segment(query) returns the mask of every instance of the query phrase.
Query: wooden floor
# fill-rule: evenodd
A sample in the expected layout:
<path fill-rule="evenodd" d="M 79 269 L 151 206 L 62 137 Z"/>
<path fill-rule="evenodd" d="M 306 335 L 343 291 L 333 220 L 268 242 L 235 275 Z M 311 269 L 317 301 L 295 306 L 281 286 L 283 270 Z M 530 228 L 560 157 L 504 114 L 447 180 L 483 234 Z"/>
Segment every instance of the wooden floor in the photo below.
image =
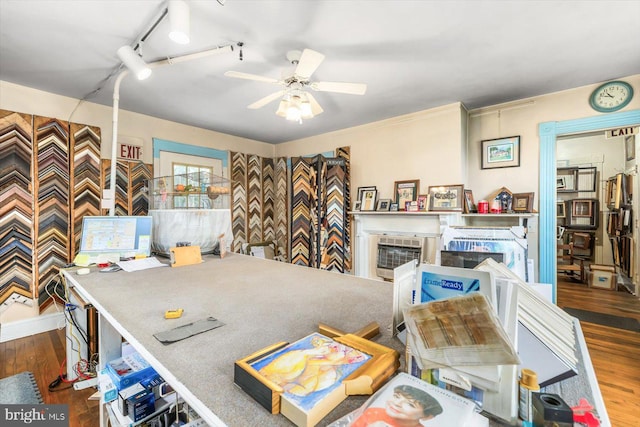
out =
<path fill-rule="evenodd" d="M 611 422 L 613 427 L 640 427 L 640 333 L 606 327 L 582 322 L 582 327 L 599 384 Z M 70 427 L 97 427 L 99 423 L 99 402 L 86 400 L 96 391 L 91 388 L 79 391 L 74 390 L 63 383 L 50 392 L 47 386 L 57 377 L 65 357 L 64 332 L 56 330 L 0 344 L 0 379 L 26 370 L 34 373 L 45 402 L 53 404 L 64 403 L 69 404 Z M 558 286 L 558 306 L 569 307 L 640 319 L 640 300 L 624 291 L 616 292 L 589 288 L 582 284 L 560 282 Z"/>
<path fill-rule="evenodd" d="M 612 426 L 617 427 L 640 427 L 640 333 L 582 322 L 581 325 L 599 385 Z M 560 307 L 575 308 L 640 320 L 640 299 L 624 291 L 612 291 L 589 288 L 585 285 L 572 282 L 558 282 L 557 302 Z"/>
<path fill-rule="evenodd" d="M 71 388 L 72 384 L 62 383 L 50 391 L 48 385 L 60 375 L 61 365 L 65 361 L 66 355 L 64 330 L 55 330 L 27 337 L 0 343 L 0 379 L 25 371 L 31 371 L 34 375 L 45 403 L 50 404 L 69 404 L 69 427 L 99 427 L 99 401 L 87 399 L 97 391 L 91 387 L 84 390 L 77 391 Z M 66 367 L 61 368 L 66 372 Z"/>

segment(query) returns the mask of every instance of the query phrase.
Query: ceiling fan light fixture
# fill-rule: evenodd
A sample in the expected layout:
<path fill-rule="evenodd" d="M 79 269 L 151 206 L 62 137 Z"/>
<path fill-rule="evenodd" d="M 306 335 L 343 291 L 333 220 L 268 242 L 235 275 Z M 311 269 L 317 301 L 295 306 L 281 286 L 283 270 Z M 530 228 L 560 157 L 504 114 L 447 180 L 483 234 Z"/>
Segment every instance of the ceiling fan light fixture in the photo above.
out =
<path fill-rule="evenodd" d="M 169 38 L 179 44 L 188 44 L 190 41 L 190 14 L 189 7 L 185 1 L 181 0 L 170 0 L 168 3 L 168 11 L 170 26 Z"/>
<path fill-rule="evenodd" d="M 287 109 L 286 112 L 286 120 L 292 121 L 296 121 L 300 122 L 302 117 L 302 113 L 299 107 L 295 105 L 290 104 Z"/>
<path fill-rule="evenodd" d="M 310 102 L 307 99 L 300 104 L 300 109 L 302 118 L 307 119 L 313 118 L 313 114 Z"/>
<path fill-rule="evenodd" d="M 131 46 L 126 45 L 119 48 L 117 52 L 118 56 L 128 69 L 140 80 L 144 80 L 150 76 L 152 72 L 151 68 L 147 65 L 145 61 L 135 52 Z"/>
<path fill-rule="evenodd" d="M 287 100 L 283 99 L 282 99 L 279 104 L 276 114 L 277 115 L 281 117 L 286 118 L 286 115 L 289 104 Z"/>

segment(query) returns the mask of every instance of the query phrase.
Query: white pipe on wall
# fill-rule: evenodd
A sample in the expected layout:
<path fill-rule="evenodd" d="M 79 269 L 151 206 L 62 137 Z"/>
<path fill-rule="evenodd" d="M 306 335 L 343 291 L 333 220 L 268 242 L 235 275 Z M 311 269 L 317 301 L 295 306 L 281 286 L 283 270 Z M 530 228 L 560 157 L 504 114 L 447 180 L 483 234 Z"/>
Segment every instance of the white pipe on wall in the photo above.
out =
<path fill-rule="evenodd" d="M 111 166 L 110 164 L 110 185 L 107 194 L 103 195 L 103 199 L 110 199 L 109 212 L 109 216 L 115 216 L 115 189 L 116 173 L 117 151 L 118 120 L 119 106 L 119 94 L 121 81 L 128 74 L 128 70 L 124 69 L 117 77 L 114 85 L 113 102 L 112 127 Z M 198 59 L 209 56 L 233 51 L 232 45 L 228 45 L 203 51 L 157 61 L 147 64 L 151 68 L 156 68 L 166 65 L 171 65 L 192 60 Z"/>
<path fill-rule="evenodd" d="M 119 109 L 119 92 L 122 79 L 128 74 L 128 70 L 126 69 L 120 72 L 116 79 L 114 87 L 113 100 L 112 129 L 111 165 L 110 166 L 110 185 L 106 199 L 110 199 L 109 216 L 115 216 L 115 190 L 116 170 L 117 148 L 118 117 Z"/>

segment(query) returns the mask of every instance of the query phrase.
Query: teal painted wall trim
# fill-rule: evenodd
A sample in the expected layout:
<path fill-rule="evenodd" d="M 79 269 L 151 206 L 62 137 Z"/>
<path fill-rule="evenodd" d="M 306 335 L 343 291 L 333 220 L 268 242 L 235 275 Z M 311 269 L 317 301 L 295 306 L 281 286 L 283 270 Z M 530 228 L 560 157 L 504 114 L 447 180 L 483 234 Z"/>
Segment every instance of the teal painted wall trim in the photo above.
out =
<path fill-rule="evenodd" d="M 157 138 L 153 138 L 153 155 L 154 159 L 159 159 L 161 151 L 165 151 L 189 155 L 218 159 L 222 161 L 222 166 L 227 169 L 228 161 L 228 151 L 181 143 L 165 140 Z"/>
<path fill-rule="evenodd" d="M 558 136 L 620 127 L 640 125 L 640 110 L 633 110 L 624 112 L 607 114 L 591 117 L 555 122 L 545 122 L 539 124 L 540 152 L 540 166 L 539 189 L 540 193 L 539 236 L 539 279 L 541 283 L 552 284 L 553 294 L 553 302 L 556 303 L 557 291 L 557 279 L 556 256 L 557 252 L 556 225 L 556 141 Z"/>

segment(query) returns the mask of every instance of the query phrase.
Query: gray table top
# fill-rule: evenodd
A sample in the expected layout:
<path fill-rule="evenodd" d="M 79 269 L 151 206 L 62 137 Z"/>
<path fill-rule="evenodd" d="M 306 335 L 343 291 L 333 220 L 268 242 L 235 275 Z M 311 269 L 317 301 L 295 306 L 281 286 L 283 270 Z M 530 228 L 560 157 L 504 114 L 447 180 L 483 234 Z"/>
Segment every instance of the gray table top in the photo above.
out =
<path fill-rule="evenodd" d="M 67 277 L 95 306 L 132 339 L 135 348 L 143 348 L 153 359 L 149 361 L 161 372 L 166 369 L 224 423 L 230 426 L 293 425 L 281 415 L 272 415 L 233 383 L 234 362 L 272 344 L 283 341 L 293 342 L 316 331 L 320 322 L 348 332 L 355 331 L 375 320 L 380 326 L 381 334 L 372 340 L 397 349 L 403 358 L 403 345 L 391 335 L 393 284 L 236 254 L 229 254 L 223 259 L 206 255 L 202 264 L 174 268 L 164 267 L 134 272 L 101 273 L 94 269 L 89 275 L 79 276 L 68 271 Z M 161 344 L 153 335 L 209 316 L 219 319 L 226 325 L 168 345 Z M 322 421 L 328 423 L 357 408 L 366 400 L 367 396 L 350 396 Z M 178 319 L 164 319 L 165 309 L 184 308 L 184 315 Z"/>

